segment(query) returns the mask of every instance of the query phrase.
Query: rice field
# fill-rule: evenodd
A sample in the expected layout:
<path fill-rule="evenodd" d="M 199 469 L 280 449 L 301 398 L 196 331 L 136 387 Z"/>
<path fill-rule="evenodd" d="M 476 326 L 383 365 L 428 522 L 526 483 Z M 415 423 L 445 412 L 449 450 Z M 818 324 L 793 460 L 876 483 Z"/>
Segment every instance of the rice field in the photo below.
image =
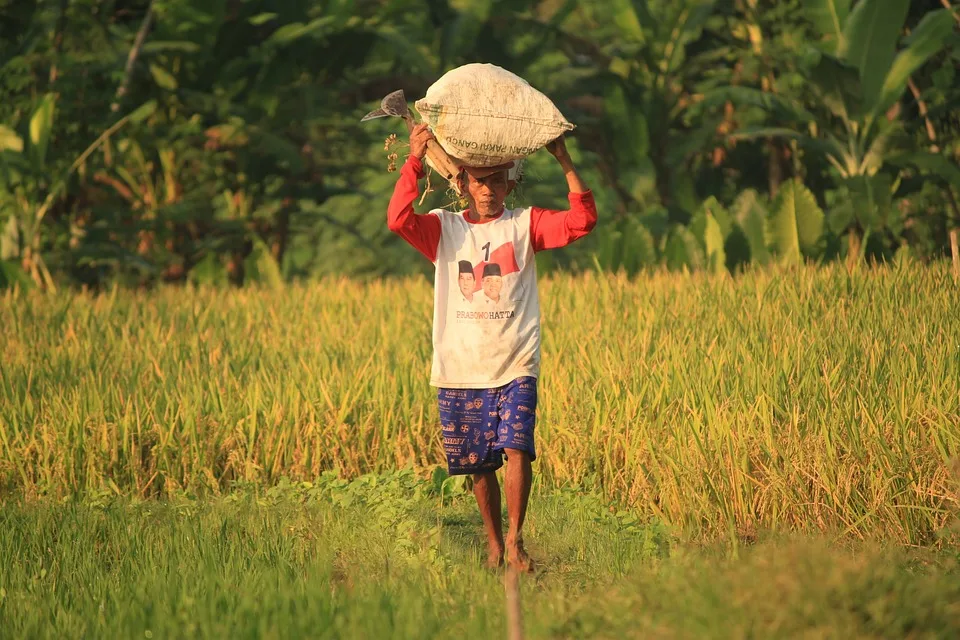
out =
<path fill-rule="evenodd" d="M 538 489 L 594 492 L 645 521 L 657 521 L 691 539 L 755 540 L 759 532 L 825 534 L 846 540 L 875 539 L 906 545 L 939 545 L 950 539 L 960 495 L 960 290 L 945 266 L 904 265 L 849 273 L 840 267 L 749 272 L 733 279 L 659 272 L 637 278 L 591 273 L 542 278 L 543 363 L 535 476 Z M 434 390 L 428 387 L 432 284 L 419 278 L 365 283 L 333 279 L 270 290 L 168 289 L 54 296 L 0 294 L 0 490 L 4 504 L 41 504 L 45 500 L 104 495 L 134 499 L 225 496 L 240 489 L 315 480 L 327 471 L 345 479 L 408 468 L 427 478 L 443 460 Z"/>

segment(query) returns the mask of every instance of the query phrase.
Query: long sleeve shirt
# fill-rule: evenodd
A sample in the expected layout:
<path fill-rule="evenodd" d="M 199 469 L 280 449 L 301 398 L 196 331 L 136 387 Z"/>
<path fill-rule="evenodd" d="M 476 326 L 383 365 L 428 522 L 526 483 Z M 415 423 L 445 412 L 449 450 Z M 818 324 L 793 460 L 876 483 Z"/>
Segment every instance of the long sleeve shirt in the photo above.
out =
<path fill-rule="evenodd" d="M 414 213 L 414 203 L 419 195 L 418 180 L 424 176 L 424 169 L 421 159 L 410 155 L 400 171 L 400 176 L 389 204 L 387 217 L 389 229 L 402 237 L 429 260 L 435 263 L 438 244 L 441 236 L 441 223 L 436 211 L 421 216 Z M 598 216 L 592 192 L 588 191 L 581 193 L 568 193 L 570 206 L 568 210 L 553 210 L 536 207 L 530 207 L 530 236 L 535 252 L 564 247 L 588 234 L 596 224 Z"/>
<path fill-rule="evenodd" d="M 403 238 L 435 265 L 435 290 L 433 340 L 434 352 L 431 381 L 434 386 L 450 388 L 491 388 L 501 386 L 519 377 L 539 375 L 540 315 L 534 253 L 564 247 L 589 233 L 597 223 L 597 212 L 592 192 L 569 193 L 570 208 L 562 211 L 533 207 L 504 210 L 497 218 L 482 222 L 472 221 L 466 213 L 437 209 L 423 215 L 415 214 L 413 205 L 419 194 L 418 180 L 424 175 L 423 162 L 411 155 L 403 166 L 388 208 L 388 227 Z"/>

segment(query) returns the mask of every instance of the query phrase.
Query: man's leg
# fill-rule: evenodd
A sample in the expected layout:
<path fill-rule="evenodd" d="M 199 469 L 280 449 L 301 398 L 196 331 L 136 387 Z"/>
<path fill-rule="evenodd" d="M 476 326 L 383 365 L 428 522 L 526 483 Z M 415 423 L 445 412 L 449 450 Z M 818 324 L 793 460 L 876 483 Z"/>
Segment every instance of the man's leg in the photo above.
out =
<path fill-rule="evenodd" d="M 533 570 L 533 562 L 523 548 L 522 527 L 525 517 L 532 479 L 532 470 L 530 456 L 527 452 L 515 449 L 504 449 L 507 457 L 505 480 L 509 527 L 506 539 L 506 555 L 508 563 L 514 568 L 520 571 L 528 572 Z"/>
<path fill-rule="evenodd" d="M 495 470 L 489 472 L 473 474 L 474 492 L 483 521 L 488 539 L 488 557 L 487 566 L 493 568 L 501 566 L 503 562 L 504 550 L 504 544 L 502 528 L 500 489 Z"/>

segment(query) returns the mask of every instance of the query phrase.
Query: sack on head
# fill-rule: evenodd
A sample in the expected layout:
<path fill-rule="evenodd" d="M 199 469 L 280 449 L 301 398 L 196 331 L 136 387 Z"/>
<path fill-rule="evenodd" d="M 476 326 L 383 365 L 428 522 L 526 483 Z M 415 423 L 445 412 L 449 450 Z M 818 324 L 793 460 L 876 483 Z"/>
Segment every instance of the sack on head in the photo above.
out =
<path fill-rule="evenodd" d="M 449 71 L 430 87 L 424 97 L 414 103 L 424 122 L 429 124 L 439 143 L 448 154 L 464 164 L 480 167 L 494 166 L 523 158 L 544 146 L 566 132 L 574 129 L 574 125 L 567 121 L 550 99 L 517 75 L 493 64 L 468 64 Z"/>

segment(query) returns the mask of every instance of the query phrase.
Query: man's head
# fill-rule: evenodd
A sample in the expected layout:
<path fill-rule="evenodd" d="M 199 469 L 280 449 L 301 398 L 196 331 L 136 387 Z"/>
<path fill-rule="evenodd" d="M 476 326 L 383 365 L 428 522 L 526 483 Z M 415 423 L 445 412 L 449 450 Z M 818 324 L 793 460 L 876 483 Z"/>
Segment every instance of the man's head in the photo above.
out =
<path fill-rule="evenodd" d="M 491 217 L 500 214 L 503 209 L 506 197 L 512 190 L 517 182 L 509 180 L 509 171 L 513 165 L 513 162 L 493 167 L 472 167 L 464 166 L 459 178 L 461 191 L 467 197 L 471 210 L 481 217 Z"/>
<path fill-rule="evenodd" d="M 475 289 L 475 277 L 472 265 L 468 260 L 459 260 L 459 271 L 458 282 L 461 293 L 466 299 L 472 301 L 473 293 Z"/>
<path fill-rule="evenodd" d="M 500 265 L 495 263 L 486 264 L 483 270 L 481 283 L 484 292 L 487 297 L 495 301 L 499 301 L 499 297 L 502 286 L 502 278 Z"/>

